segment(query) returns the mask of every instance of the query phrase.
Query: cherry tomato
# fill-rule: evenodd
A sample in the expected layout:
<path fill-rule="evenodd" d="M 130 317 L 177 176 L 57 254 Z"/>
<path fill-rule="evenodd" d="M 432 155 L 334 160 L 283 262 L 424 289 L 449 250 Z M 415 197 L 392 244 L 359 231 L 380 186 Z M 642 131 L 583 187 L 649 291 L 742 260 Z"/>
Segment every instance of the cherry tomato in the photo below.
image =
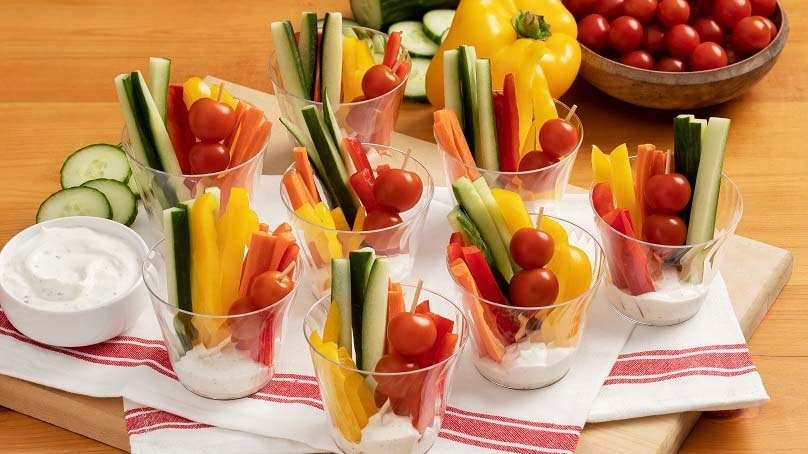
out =
<path fill-rule="evenodd" d="M 619 62 L 626 65 L 642 69 L 650 70 L 653 69 L 654 64 L 654 60 L 649 52 L 642 50 L 635 50 L 620 57 Z"/>
<path fill-rule="evenodd" d="M 373 188 L 374 198 L 378 204 L 392 211 L 399 212 L 403 212 L 409 210 L 417 204 L 421 197 L 423 189 L 423 183 L 420 177 L 417 173 L 401 169 L 391 169 L 381 174 L 380 174 L 375 183 Z"/>
<path fill-rule="evenodd" d="M 701 17 L 692 22 L 692 26 L 696 31 L 699 36 L 701 42 L 711 42 L 719 44 L 722 44 L 724 40 L 724 33 L 719 24 L 714 19 L 707 17 Z"/>
<path fill-rule="evenodd" d="M 761 50 L 767 46 L 771 39 L 771 31 L 768 25 L 761 16 L 750 16 L 742 19 L 736 24 L 733 30 L 732 39 L 733 48 L 743 54 L 753 54 Z"/>
<path fill-rule="evenodd" d="M 776 0 L 750 0 L 751 6 L 751 14 L 753 15 L 762 16 L 767 18 L 772 16 L 774 14 L 776 7 Z"/>
<path fill-rule="evenodd" d="M 550 305 L 554 303 L 558 295 L 559 288 L 558 281 L 553 272 L 544 268 L 521 270 L 514 274 L 510 282 L 509 293 L 511 302 L 514 306 L 521 307 L 540 307 Z"/>
<path fill-rule="evenodd" d="M 623 8 L 624 0 L 597 0 L 594 7 L 593 12 L 603 15 L 608 20 L 612 20 L 622 15 L 623 15 Z"/>
<path fill-rule="evenodd" d="M 230 160 L 229 152 L 225 146 L 219 143 L 212 143 L 198 142 L 192 146 L 189 152 L 189 160 L 191 169 L 194 174 L 205 174 L 219 172 L 224 170 L 228 167 Z"/>
<path fill-rule="evenodd" d="M 657 11 L 657 20 L 663 25 L 669 28 L 679 24 L 686 24 L 690 16 L 690 4 L 685 0 L 660 0 Z"/>
<path fill-rule="evenodd" d="M 541 169 L 552 165 L 558 162 L 558 159 L 550 155 L 539 150 L 534 150 L 525 154 L 520 160 L 518 170 L 521 172 Z"/>
<path fill-rule="evenodd" d="M 396 352 L 409 357 L 422 354 L 433 348 L 437 337 L 437 330 L 434 321 L 428 315 L 407 312 L 403 312 L 396 315 L 389 321 L 387 329 L 387 338 Z"/>
<path fill-rule="evenodd" d="M 679 246 L 684 244 L 687 236 L 687 229 L 685 224 L 681 217 L 661 214 L 653 214 L 645 218 L 643 222 L 643 237 L 645 241 L 656 244 L 670 246 Z"/>
<path fill-rule="evenodd" d="M 752 12 L 752 7 L 749 0 L 716 0 L 714 10 L 714 19 L 726 30 L 733 30 L 736 24 L 745 17 L 751 16 Z"/>
<path fill-rule="evenodd" d="M 608 38 L 610 26 L 608 21 L 603 15 L 597 14 L 590 14 L 583 18 L 578 24 L 578 38 L 579 42 L 591 50 L 598 53 L 603 53 L 607 51 L 609 47 L 609 43 Z"/>
<path fill-rule="evenodd" d="M 232 108 L 226 104 L 218 102 L 210 98 L 200 98 L 192 104 L 188 114 L 188 119 L 191 132 L 203 142 L 212 143 L 218 142 L 230 136 L 236 124 L 236 115 Z"/>
<path fill-rule="evenodd" d="M 228 319 L 228 324 L 231 328 L 231 332 L 232 340 L 238 344 L 244 344 L 248 347 L 256 343 L 256 339 L 260 334 L 262 324 L 266 317 L 255 315 L 240 317 L 233 317 Z M 237 315 L 250 313 L 261 309 L 262 307 L 257 305 L 252 297 L 246 296 L 236 300 L 229 308 L 228 315 Z"/>
<path fill-rule="evenodd" d="M 541 126 L 539 133 L 539 142 L 543 151 L 551 157 L 559 159 L 573 152 L 578 145 L 579 137 L 578 133 L 574 126 L 569 122 L 560 118 L 548 120 Z"/>
<path fill-rule="evenodd" d="M 776 25 L 769 19 L 763 16 L 763 20 L 766 22 L 770 29 L 770 39 L 773 41 L 776 36 L 778 31 Z"/>
<path fill-rule="evenodd" d="M 580 18 L 585 16 L 590 13 L 595 5 L 596 0 L 564 0 L 564 5 L 576 18 Z"/>
<path fill-rule="evenodd" d="M 666 44 L 671 55 L 684 59 L 688 59 L 697 46 L 701 43 L 698 35 L 693 27 L 685 24 L 679 24 L 670 29 L 666 35 Z"/>
<path fill-rule="evenodd" d="M 654 24 L 645 28 L 644 49 L 654 56 L 660 56 L 667 52 L 667 46 L 665 42 L 665 30 L 658 25 Z"/>
<path fill-rule="evenodd" d="M 526 227 L 516 231 L 511 240 L 509 248 L 511 256 L 518 266 L 525 269 L 534 269 L 543 267 L 549 262 L 553 255 L 554 251 L 554 240 L 548 233 L 538 229 L 530 227 Z"/>
<path fill-rule="evenodd" d="M 371 66 L 365 73 L 362 80 L 362 91 L 367 99 L 375 98 L 383 95 L 393 90 L 400 83 L 400 79 L 394 74 L 390 68 L 382 64 Z"/>
<path fill-rule="evenodd" d="M 682 175 L 677 173 L 665 174 L 655 175 L 648 179 L 644 192 L 645 200 L 648 205 L 653 211 L 665 214 L 677 214 L 687 206 L 691 196 L 691 187 L 688 180 Z"/>
<path fill-rule="evenodd" d="M 364 221 L 363 230 L 377 230 L 400 224 L 402 223 L 402 219 L 398 214 L 392 213 L 382 209 L 383 210 L 375 210 L 367 214 L 367 216 Z"/>
<path fill-rule="evenodd" d="M 401 398 L 406 396 L 409 392 L 411 377 L 406 375 L 394 376 L 375 375 L 373 376 L 377 383 L 377 391 L 391 398 Z M 418 368 L 415 364 L 400 356 L 388 354 L 380 358 L 375 367 L 375 373 L 397 373 L 414 371 Z"/>
<path fill-rule="evenodd" d="M 294 289 L 294 284 L 289 276 L 281 276 L 280 271 L 266 271 L 255 277 L 250 285 L 249 294 L 253 299 L 254 303 L 260 308 L 264 308 L 274 304 L 286 297 Z"/>
<path fill-rule="evenodd" d="M 727 54 L 721 46 L 713 42 L 705 42 L 698 45 L 689 58 L 689 65 L 692 71 L 701 71 L 715 69 L 727 66 L 728 62 Z"/>
<path fill-rule="evenodd" d="M 709 17 L 713 16 L 714 6 L 715 0 L 697 0 L 696 4 L 696 8 L 700 14 L 700 15 L 705 17 Z"/>
<path fill-rule="evenodd" d="M 658 71 L 671 72 L 682 72 L 687 71 L 686 65 L 681 59 L 673 57 L 663 57 L 654 65 L 654 70 Z"/>
<path fill-rule="evenodd" d="M 620 54 L 624 54 L 637 49 L 643 43 L 643 28 L 639 21 L 629 16 L 622 16 L 612 21 L 609 33 L 609 42 L 611 47 Z"/>
<path fill-rule="evenodd" d="M 644 24 L 652 21 L 656 14 L 658 4 L 658 0 L 625 0 L 623 7 L 623 14 L 633 17 Z"/>

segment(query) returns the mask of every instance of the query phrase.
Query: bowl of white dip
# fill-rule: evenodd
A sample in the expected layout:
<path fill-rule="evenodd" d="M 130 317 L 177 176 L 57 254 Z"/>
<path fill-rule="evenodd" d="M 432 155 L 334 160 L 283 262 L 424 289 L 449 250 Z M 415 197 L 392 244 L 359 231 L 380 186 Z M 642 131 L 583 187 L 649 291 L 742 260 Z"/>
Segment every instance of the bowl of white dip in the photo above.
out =
<path fill-rule="evenodd" d="M 141 237 L 128 227 L 110 220 L 91 217 L 68 217 L 48 221 L 31 226 L 14 236 L 0 252 L 0 304 L 11 323 L 24 335 L 36 341 L 53 346 L 72 347 L 91 345 L 111 339 L 131 327 L 149 300 L 140 272 L 140 265 L 148 249 Z"/>

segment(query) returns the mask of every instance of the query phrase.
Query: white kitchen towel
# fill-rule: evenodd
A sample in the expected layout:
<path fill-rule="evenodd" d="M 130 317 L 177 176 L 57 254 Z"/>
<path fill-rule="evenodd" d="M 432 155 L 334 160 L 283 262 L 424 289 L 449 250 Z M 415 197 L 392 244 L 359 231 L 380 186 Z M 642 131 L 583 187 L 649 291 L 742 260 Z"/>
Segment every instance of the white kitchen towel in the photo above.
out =
<path fill-rule="evenodd" d="M 154 315 L 144 300 L 144 311 L 138 323 L 125 335 L 98 345 L 73 349 L 49 347 L 30 341 L 14 329 L 4 315 L 0 312 L 0 373 L 76 393 L 102 397 L 121 396 L 142 405 L 127 415 L 133 429 L 133 445 L 154 447 L 157 439 L 171 440 L 170 434 L 192 430 L 204 432 L 202 424 L 260 435 L 274 439 L 244 442 L 226 452 L 245 452 L 249 449 L 288 453 L 294 446 L 288 440 L 305 444 L 307 449 L 334 451 L 307 347 L 301 331 L 302 318 L 314 301 L 305 278 L 290 311 L 289 325 L 277 372 L 269 385 L 249 398 L 232 401 L 213 401 L 196 396 L 183 388 L 173 372 Z M 570 452 L 574 450 L 592 404 L 633 326 L 609 308 L 604 299 L 597 297 L 592 302 L 589 321 L 573 367 L 562 381 L 545 389 L 527 392 L 503 389 L 486 381 L 475 370 L 466 351 L 459 365 L 443 426 L 432 452 L 442 453 L 496 450 L 516 452 Z M 445 218 L 452 204 L 446 189 L 437 192 L 431 205 L 416 259 L 412 281 L 423 277 L 426 287 L 447 295 L 455 295 L 455 290 L 443 258 L 450 231 Z M 255 205 L 260 217 L 273 225 L 285 219 L 286 215 L 279 198 L 279 177 L 265 177 Z M 571 204 L 557 213 L 576 220 L 587 216 L 588 206 L 580 204 Z M 186 440 L 168 441 L 171 447 L 214 438 L 197 437 L 195 433 Z M 192 451 L 207 451 L 209 445 L 200 443 Z M 239 435 L 229 431 L 230 439 Z"/>

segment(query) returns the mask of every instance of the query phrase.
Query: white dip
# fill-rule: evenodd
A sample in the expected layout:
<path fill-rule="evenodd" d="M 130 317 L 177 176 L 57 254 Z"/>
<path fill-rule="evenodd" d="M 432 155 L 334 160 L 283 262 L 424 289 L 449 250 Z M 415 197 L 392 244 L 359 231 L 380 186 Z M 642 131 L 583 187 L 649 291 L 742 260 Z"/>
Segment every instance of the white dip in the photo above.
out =
<path fill-rule="evenodd" d="M 483 376 L 500 385 L 515 389 L 534 389 L 550 385 L 561 379 L 569 370 L 574 359 L 576 348 L 549 346 L 542 342 L 518 342 L 507 347 L 502 363 L 498 363 L 487 356 L 481 358 L 475 357 L 474 362 L 477 369 Z"/>
<path fill-rule="evenodd" d="M 361 430 L 361 439 L 359 444 L 353 444 L 342 439 L 339 447 L 351 454 L 372 454 L 376 453 L 389 454 L 405 454 L 426 452 L 432 445 L 437 437 L 437 430 L 433 427 L 428 427 L 422 436 L 413 425 L 410 417 L 397 415 L 391 411 L 385 411 L 376 414 L 369 418 L 367 426 Z M 336 433 L 340 438 L 342 434 Z"/>
<path fill-rule="evenodd" d="M 259 390 L 265 386 L 271 378 L 273 369 L 253 360 L 250 356 L 249 351 L 238 350 L 227 340 L 228 347 L 207 349 L 201 344 L 197 345 L 178 360 L 173 363 L 174 370 L 180 382 L 187 388 L 193 392 L 214 399 L 231 399 L 243 397 Z"/>
<path fill-rule="evenodd" d="M 619 289 L 609 282 L 606 286 L 607 296 L 611 304 L 623 314 L 636 321 L 642 323 L 662 326 L 676 324 L 688 320 L 698 312 L 707 294 L 708 286 L 702 285 L 695 285 L 685 280 L 680 280 L 679 273 L 675 267 L 663 267 L 662 279 L 654 282 L 656 291 L 634 296 Z"/>
<path fill-rule="evenodd" d="M 15 256 L 10 259 L 4 269 L 2 276 L 3 284 L 10 294 L 25 303 L 38 308 L 57 311 L 72 311 L 99 306 L 127 292 L 135 283 L 140 275 L 140 256 L 130 244 L 123 240 L 87 227 L 43 227 L 31 238 L 19 246 Z"/>

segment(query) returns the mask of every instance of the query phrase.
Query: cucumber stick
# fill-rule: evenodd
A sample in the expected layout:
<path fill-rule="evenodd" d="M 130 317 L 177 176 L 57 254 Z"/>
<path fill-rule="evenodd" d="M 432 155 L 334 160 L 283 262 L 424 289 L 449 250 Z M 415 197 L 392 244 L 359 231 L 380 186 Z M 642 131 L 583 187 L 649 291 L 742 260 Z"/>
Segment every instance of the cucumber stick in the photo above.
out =
<path fill-rule="evenodd" d="M 465 120 L 464 105 L 460 77 L 459 57 L 460 51 L 456 49 L 444 51 L 444 71 L 443 78 L 445 101 L 445 107 L 455 112 L 462 129 L 465 131 Z"/>
<path fill-rule="evenodd" d="M 304 89 L 307 94 L 305 98 L 314 99 L 314 91 L 316 76 L 317 43 L 318 35 L 317 14 L 313 12 L 303 12 L 301 22 L 300 35 L 298 43 L 298 51 L 300 56 L 303 73 L 304 83 Z"/>
<path fill-rule="evenodd" d="M 687 179 L 690 184 L 691 188 L 695 188 L 696 180 L 701 153 L 702 137 L 703 130 L 705 125 L 701 121 L 694 119 L 694 115 L 680 115 L 674 118 L 674 159 L 676 172 L 682 174 Z M 682 212 L 682 216 L 685 221 L 689 220 L 690 204 L 689 202 Z"/>
<path fill-rule="evenodd" d="M 476 82 L 477 102 L 476 121 L 474 134 L 475 142 L 475 161 L 478 166 L 486 169 L 499 171 L 499 158 L 494 110 L 493 111 L 492 81 L 490 59 L 477 59 L 476 64 Z"/>
<path fill-rule="evenodd" d="M 408 20 L 421 20 L 424 14 L 431 10 L 438 9 L 456 8 L 460 0 L 351 0 L 351 10 L 356 21 L 362 25 L 377 30 L 381 30 L 393 23 Z"/>
<path fill-rule="evenodd" d="M 353 339 L 356 355 L 356 363 L 358 368 L 365 370 L 363 360 L 362 348 L 363 326 L 362 320 L 363 318 L 365 289 L 375 258 L 375 253 L 373 249 L 369 248 L 363 248 L 349 252 L 350 281 L 351 297 L 351 308 L 353 335 Z"/>
<path fill-rule="evenodd" d="M 357 170 L 350 156 L 350 153 L 343 141 L 343 135 L 335 115 L 333 107 L 327 96 L 323 96 L 323 119 L 331 136 L 334 143 L 338 149 L 343 163 L 345 167 L 348 176 L 353 175 Z"/>
<path fill-rule="evenodd" d="M 485 206 L 507 251 L 509 249 L 512 236 L 498 205 L 492 194 L 487 182 L 483 177 L 479 177 L 472 183 Z M 514 261 L 511 260 L 512 267 L 516 269 L 518 268 Z"/>
<path fill-rule="evenodd" d="M 463 127 L 464 135 L 475 159 L 477 159 L 476 148 L 475 132 L 478 128 L 476 115 L 478 107 L 476 73 L 476 52 L 474 46 L 459 46 L 458 70 L 462 95 L 464 120 L 462 121 Z"/>
<path fill-rule="evenodd" d="M 389 266 L 387 260 L 383 258 L 376 258 L 368 277 L 363 297 L 362 324 L 362 370 L 369 371 L 374 371 L 379 360 L 384 354 L 387 326 L 387 305 L 389 274 Z"/>
<path fill-rule="evenodd" d="M 352 313 L 350 259 L 342 258 L 333 258 L 331 264 L 331 296 L 332 304 L 337 304 L 340 316 L 340 335 L 338 341 L 339 346 L 344 347 L 350 354 L 352 351 Z"/>
<path fill-rule="evenodd" d="M 153 168 L 159 169 L 160 165 L 156 155 L 151 148 L 146 150 L 146 138 L 138 125 L 138 116 L 137 108 L 139 107 L 132 102 L 133 98 L 130 74 L 121 74 L 114 79 L 116 91 L 130 142 L 130 152 L 135 159 L 143 164 Z"/>
<path fill-rule="evenodd" d="M 459 203 L 467 212 L 470 218 L 476 226 L 492 254 L 496 267 L 504 278 L 509 283 L 514 273 L 508 249 L 502 239 L 494 221 L 473 183 L 465 176 L 453 182 L 452 186 L 455 196 Z"/>
<path fill-rule="evenodd" d="M 170 60 L 158 57 L 151 57 L 149 61 L 149 81 L 148 88 L 153 97 L 157 110 L 164 122 L 166 118 L 166 106 L 167 94 L 170 78 Z"/>
<path fill-rule="evenodd" d="M 496 269 L 496 265 L 490 251 L 481 234 L 466 212 L 460 206 L 455 206 L 446 217 L 453 230 L 461 232 L 466 242 L 475 246 L 482 252 L 489 266 L 492 270 Z"/>
<path fill-rule="evenodd" d="M 730 120 L 725 118 L 711 117 L 707 123 L 702 145 L 696 182 L 694 189 L 686 244 L 696 244 L 712 240 L 714 236 L 716 213 L 721 182 L 723 162 L 730 125 Z"/>
<path fill-rule="evenodd" d="M 321 63 L 320 70 L 321 100 L 325 101 L 326 99 L 335 104 L 340 102 L 340 91 L 342 83 L 342 44 L 343 40 L 342 27 L 342 15 L 338 12 L 328 12 L 325 16 L 322 35 Z M 327 93 L 331 98 L 325 97 Z"/>
<path fill-rule="evenodd" d="M 190 233 L 188 215 L 188 210 L 185 206 L 181 205 L 163 211 L 164 232 L 166 236 L 165 258 L 166 268 L 168 302 L 181 310 L 192 311 L 191 286 Z"/>
<path fill-rule="evenodd" d="M 302 98 L 309 99 L 310 96 L 306 89 L 306 79 L 304 70 L 291 21 L 274 22 L 271 25 L 271 30 L 277 55 L 277 61 L 280 78 L 284 89 L 293 95 Z"/>
<path fill-rule="evenodd" d="M 144 121 L 148 123 L 140 126 L 148 128 L 150 138 L 161 165 L 161 170 L 168 173 L 178 174 L 182 173 L 175 153 L 166 129 L 165 124 L 157 109 L 156 105 L 149 91 L 144 79 L 139 71 L 136 71 L 131 74 L 131 81 L 133 90 L 133 94 L 137 99 L 137 103 L 141 105 L 141 112 L 145 114 Z"/>

